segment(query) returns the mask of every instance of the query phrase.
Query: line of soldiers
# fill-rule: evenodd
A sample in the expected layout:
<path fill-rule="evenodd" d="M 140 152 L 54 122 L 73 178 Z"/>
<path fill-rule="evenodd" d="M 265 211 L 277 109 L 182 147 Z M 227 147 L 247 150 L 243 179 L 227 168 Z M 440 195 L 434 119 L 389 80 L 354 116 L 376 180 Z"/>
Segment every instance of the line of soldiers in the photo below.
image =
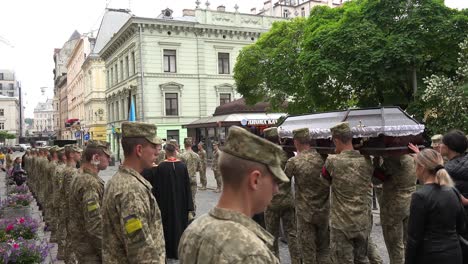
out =
<path fill-rule="evenodd" d="M 78 147 L 73 145 L 68 145 L 64 147 L 55 146 L 33 149 L 26 152 L 25 158 L 25 168 L 28 173 L 28 184 L 42 211 L 44 220 L 48 229 L 51 233 L 50 241 L 58 243 L 58 253 L 57 258 L 63 260 L 67 263 L 72 263 L 72 249 L 71 240 L 69 236 L 69 222 L 70 218 L 69 211 L 68 199 L 70 191 L 70 184 L 73 178 L 77 173 L 77 165 L 81 158 L 81 154 L 82 150 Z"/>

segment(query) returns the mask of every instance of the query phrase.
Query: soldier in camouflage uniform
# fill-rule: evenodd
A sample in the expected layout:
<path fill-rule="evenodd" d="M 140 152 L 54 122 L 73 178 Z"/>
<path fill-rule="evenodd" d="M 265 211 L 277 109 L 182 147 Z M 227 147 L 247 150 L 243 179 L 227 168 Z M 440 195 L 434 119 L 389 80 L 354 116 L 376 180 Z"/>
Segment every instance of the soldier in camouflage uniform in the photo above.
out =
<path fill-rule="evenodd" d="M 224 187 L 219 201 L 216 207 L 196 220 L 187 228 L 182 237 L 179 246 L 179 256 L 181 264 L 252 263 L 280 264 L 273 252 L 274 237 L 251 219 L 254 214 L 263 212 L 278 189 L 278 183 L 289 182 L 281 167 L 281 160 L 283 156 L 283 151 L 280 147 L 237 126 L 232 126 L 229 130 L 225 145 L 220 156 L 219 164 L 223 179 Z"/>
<path fill-rule="evenodd" d="M 108 151 L 107 142 L 99 141 L 89 141 L 83 153 L 80 171 L 71 183 L 69 198 L 70 218 L 70 231 L 71 243 L 77 257 L 78 263 L 102 263 L 102 225 L 101 208 L 104 191 L 104 182 L 98 175 L 99 171 L 105 170 L 109 165 L 111 153 Z"/>
<path fill-rule="evenodd" d="M 272 202 L 268 206 L 265 212 L 265 222 L 266 228 L 275 238 L 274 244 L 275 254 L 279 260 L 279 248 L 278 243 L 280 232 L 280 223 L 282 220 L 283 227 L 288 237 L 288 247 L 290 252 L 291 264 L 301 264 L 300 252 L 298 242 L 296 222 L 296 215 L 292 192 L 291 182 L 287 182 L 279 185 L 279 192 L 273 196 Z M 277 144 L 279 143 L 278 129 L 275 127 L 264 129 L 264 137 L 271 142 Z M 286 160 L 285 158 L 283 163 L 282 161 L 281 167 L 284 167 Z"/>
<path fill-rule="evenodd" d="M 57 152 L 61 149 L 57 146 L 53 146 L 49 151 L 48 159 L 49 161 L 45 169 L 45 180 L 46 206 L 48 213 L 49 219 L 48 226 L 51 233 L 50 242 L 57 243 L 57 233 L 56 226 L 57 220 L 55 216 L 55 211 L 53 207 L 53 180 L 55 177 L 56 168 L 58 163 L 58 154 Z"/>
<path fill-rule="evenodd" d="M 103 263 L 165 263 L 165 243 L 161 215 L 157 202 L 152 193 L 152 186 L 140 173 L 147 168 L 151 168 L 158 155 L 162 141 L 156 135 L 156 125 L 139 122 L 123 122 L 122 127 L 122 146 L 125 158 L 119 169 L 107 183 L 104 193 L 102 209 L 103 241 Z"/>
<path fill-rule="evenodd" d="M 213 155 L 212 168 L 217 185 L 217 189 L 213 192 L 220 192 L 222 187 L 222 179 L 221 174 L 219 170 L 218 164 L 219 154 L 219 146 L 218 142 L 214 142 L 213 145 Z"/>
<path fill-rule="evenodd" d="M 48 223 L 49 221 L 49 214 L 47 206 L 46 195 L 46 171 L 49 162 L 47 158 L 47 154 L 48 152 L 46 148 L 44 148 L 40 150 L 40 156 L 38 159 L 37 165 L 38 175 L 38 189 L 41 207 L 45 222 Z"/>
<path fill-rule="evenodd" d="M 380 202 L 380 216 L 385 243 L 389 254 L 390 264 L 403 264 L 405 261 L 405 246 L 407 238 L 407 229 L 409 214 L 412 193 L 416 191 L 416 176 L 414 160 L 410 155 L 403 155 L 401 156 L 393 156 L 383 157 L 383 162 L 374 175 L 378 174 L 383 183 L 383 187 L 382 198 Z"/>
<path fill-rule="evenodd" d="M 198 145 L 198 154 L 200 158 L 200 166 L 199 171 L 201 186 L 200 190 L 206 190 L 207 188 L 206 168 L 207 166 L 207 154 L 205 150 L 204 149 L 204 144 L 203 142 L 199 142 Z"/>
<path fill-rule="evenodd" d="M 286 164 L 285 171 L 286 175 L 290 178 L 294 177 L 295 181 L 295 199 L 297 219 L 297 224 L 299 235 L 300 246 L 302 250 L 302 257 L 303 263 L 330 263 L 330 252 L 329 247 L 330 243 L 329 224 L 329 212 L 330 208 L 329 203 L 330 185 L 327 181 L 320 177 L 320 172 L 323 166 L 324 162 L 319 153 L 315 150 L 311 149 L 310 142 L 310 134 L 307 128 L 293 130 L 293 136 L 295 148 L 298 152 L 297 156 L 290 158 Z"/>
<path fill-rule="evenodd" d="M 65 154 L 67 158 L 67 166 L 63 170 L 61 179 L 62 179 L 61 185 L 59 191 L 59 196 L 60 202 L 59 206 L 60 210 L 59 215 L 59 233 L 60 233 L 58 246 L 58 256 L 63 256 L 64 260 L 66 264 L 70 263 L 74 263 L 75 257 L 73 248 L 71 244 L 70 233 L 70 228 L 69 224 L 70 218 L 70 214 L 68 202 L 68 198 L 70 191 L 70 186 L 71 182 L 76 175 L 77 171 L 76 164 L 81 158 L 81 149 L 76 146 L 70 145 L 65 145 Z"/>
<path fill-rule="evenodd" d="M 195 212 L 196 212 L 196 202 L 195 198 L 197 190 L 197 181 L 196 172 L 200 170 L 200 157 L 191 149 L 192 143 L 192 139 L 190 138 L 185 138 L 184 141 L 185 152 L 180 155 L 181 161 L 183 161 L 184 162 L 187 168 L 189 174 L 191 187 L 191 194 Z"/>
<path fill-rule="evenodd" d="M 52 202 L 53 208 L 53 216 L 55 219 L 55 229 L 57 232 L 57 243 L 60 250 L 57 255 L 57 259 L 62 260 L 64 259 L 63 248 L 62 242 L 64 238 L 63 230 L 61 228 L 62 224 L 60 222 L 61 220 L 60 215 L 61 211 L 60 204 L 60 187 L 63 181 L 63 172 L 66 167 L 67 161 L 65 153 L 65 149 L 62 147 L 57 151 L 58 159 L 58 163 L 55 172 L 55 176 L 53 179 L 53 189 L 52 196 L 53 204 Z"/>
<path fill-rule="evenodd" d="M 372 187 L 371 178 L 374 170 L 370 159 L 362 155 L 356 150 L 354 150 L 352 143 L 352 134 L 348 122 L 338 124 L 331 128 L 332 139 L 335 145 L 337 155 L 329 155 L 322 170 L 322 176 L 331 182 L 331 216 L 330 220 L 331 228 L 330 234 L 331 250 L 331 257 L 333 262 L 341 264 L 364 263 L 369 263 L 367 254 L 371 220 L 370 218 L 371 210 L 369 196 Z"/>

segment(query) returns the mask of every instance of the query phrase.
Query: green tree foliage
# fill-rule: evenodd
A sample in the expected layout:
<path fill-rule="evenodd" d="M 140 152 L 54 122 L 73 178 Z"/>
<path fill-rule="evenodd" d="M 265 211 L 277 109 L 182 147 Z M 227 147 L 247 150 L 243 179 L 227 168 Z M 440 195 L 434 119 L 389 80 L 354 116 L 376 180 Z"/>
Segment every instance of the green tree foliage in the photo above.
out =
<path fill-rule="evenodd" d="M 432 75 L 424 80 L 427 87 L 420 97 L 419 109 L 425 109 L 425 114 L 426 127 L 430 130 L 430 134 L 445 133 L 453 128 L 457 128 L 463 131 L 468 131 L 468 37 L 459 45 L 461 49 L 458 60 L 459 67 L 456 76 L 451 78 L 443 75 Z"/>
<path fill-rule="evenodd" d="M 442 0 L 354 0 L 344 4 L 342 8 L 315 7 L 306 21 L 300 20 L 276 23 L 271 30 L 260 38 L 258 42 L 245 48 L 240 54 L 234 70 L 234 75 L 239 91 L 251 103 L 266 99 L 275 104 L 286 98 L 290 99 L 288 113 L 295 113 L 341 109 L 356 106 L 399 105 L 405 107 L 413 102 L 415 86 L 420 90 L 424 90 L 425 84 L 422 78 L 435 74 L 441 74 L 450 78 L 455 76 L 457 68 L 456 59 L 460 49 L 458 45 L 468 31 L 468 10 L 460 11 L 446 7 Z"/>
<path fill-rule="evenodd" d="M 0 142 L 5 142 L 5 139 L 14 139 L 17 137 L 13 134 L 11 134 L 6 131 L 2 130 L 0 132 Z"/>

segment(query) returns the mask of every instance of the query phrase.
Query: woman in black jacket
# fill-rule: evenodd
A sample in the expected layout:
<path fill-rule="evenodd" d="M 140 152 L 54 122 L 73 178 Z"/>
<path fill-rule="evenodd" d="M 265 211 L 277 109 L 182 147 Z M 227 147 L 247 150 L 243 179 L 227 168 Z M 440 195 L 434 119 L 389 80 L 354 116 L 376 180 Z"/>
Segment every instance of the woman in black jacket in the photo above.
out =
<path fill-rule="evenodd" d="M 441 153 L 444 156 L 449 160 L 445 163 L 445 168 L 455 183 L 455 187 L 466 197 L 468 197 L 468 155 L 466 152 L 468 145 L 468 141 L 465 135 L 462 131 L 458 130 L 451 130 L 443 136 L 442 140 L 442 144 L 440 145 Z"/>
<path fill-rule="evenodd" d="M 423 187 L 418 190 L 413 194 L 411 203 L 408 230 L 408 238 L 406 250 L 406 264 L 438 264 L 443 263 L 458 264 L 462 264 L 462 254 L 458 238 L 458 234 L 464 232 L 465 224 L 464 212 L 460 202 L 460 198 L 453 187 L 453 183 L 447 171 L 444 169 L 442 156 L 434 150 L 430 149 L 425 149 L 418 153 L 415 158 L 416 166 L 416 174 L 420 182 L 424 184 Z"/>

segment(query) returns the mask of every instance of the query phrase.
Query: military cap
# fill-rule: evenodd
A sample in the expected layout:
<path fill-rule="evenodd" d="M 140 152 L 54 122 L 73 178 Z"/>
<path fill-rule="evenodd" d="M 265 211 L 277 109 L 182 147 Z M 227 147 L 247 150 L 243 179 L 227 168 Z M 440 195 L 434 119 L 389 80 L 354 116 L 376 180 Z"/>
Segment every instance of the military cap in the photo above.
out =
<path fill-rule="evenodd" d="M 224 147 L 220 150 L 224 152 L 242 159 L 253 161 L 266 165 L 275 177 L 282 182 L 288 182 L 289 180 L 285 174 L 281 166 L 282 160 L 284 156 L 284 152 L 281 147 L 241 128 L 237 126 L 232 126 L 229 130 Z M 264 154 L 268 152 L 268 156 Z"/>
<path fill-rule="evenodd" d="M 96 140 L 91 140 L 87 142 L 86 149 L 90 148 L 98 149 L 102 149 L 103 151 L 107 156 L 111 156 L 111 153 L 108 148 L 108 143 L 104 141 Z"/>
<path fill-rule="evenodd" d="M 201 140 L 198 144 L 198 145 L 205 146 L 204 142 L 202 141 Z"/>
<path fill-rule="evenodd" d="M 444 137 L 440 134 L 437 134 L 431 137 L 431 147 L 436 147 L 442 143 L 442 138 Z"/>
<path fill-rule="evenodd" d="M 309 139 L 310 141 L 310 133 L 308 128 L 299 128 L 301 129 L 296 129 L 292 131 L 293 133 L 293 138 L 296 139 Z"/>
<path fill-rule="evenodd" d="M 271 138 L 278 137 L 278 131 L 277 127 L 269 127 L 271 128 L 267 128 L 263 130 L 264 136 L 266 138 Z"/>
<path fill-rule="evenodd" d="M 192 145 L 192 138 L 188 137 L 189 138 L 185 138 L 184 141 L 184 145 Z"/>
<path fill-rule="evenodd" d="M 348 122 L 341 122 L 330 128 L 330 129 L 332 136 L 339 135 L 340 135 L 351 132 L 351 130 Z"/>
<path fill-rule="evenodd" d="M 168 143 L 168 144 L 177 145 L 178 145 L 178 144 L 176 139 L 170 139 Z"/>
<path fill-rule="evenodd" d="M 148 123 L 140 122 L 123 122 L 121 127 L 122 133 L 122 138 L 144 138 L 153 144 L 162 144 L 162 140 L 158 137 L 156 135 L 156 125 Z"/>

